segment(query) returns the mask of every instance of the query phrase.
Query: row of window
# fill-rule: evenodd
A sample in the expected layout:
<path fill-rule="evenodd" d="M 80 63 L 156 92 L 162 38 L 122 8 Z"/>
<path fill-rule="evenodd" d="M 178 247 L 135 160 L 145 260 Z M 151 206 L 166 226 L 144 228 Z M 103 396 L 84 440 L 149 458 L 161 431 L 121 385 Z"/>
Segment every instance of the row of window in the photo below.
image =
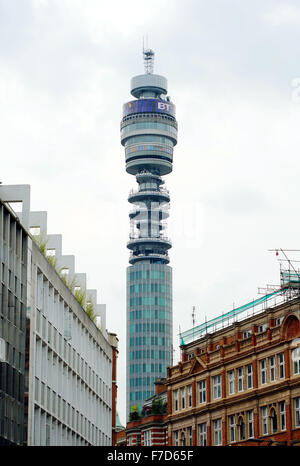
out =
<path fill-rule="evenodd" d="M 61 396 L 51 389 L 50 387 L 39 381 L 39 379 L 35 378 L 35 402 L 39 404 L 50 413 L 63 423 L 79 433 L 84 437 L 88 438 L 89 434 L 89 426 L 93 426 L 96 428 L 91 421 L 87 419 L 87 417 L 76 409 Z M 107 412 L 108 408 L 100 402 L 98 405 L 98 418 L 107 417 Z M 90 408 L 92 408 L 93 399 L 89 396 Z M 97 403 L 99 403 L 98 399 Z"/>
<path fill-rule="evenodd" d="M 159 322 L 154 323 L 152 322 L 139 322 L 141 323 L 131 324 L 131 326 L 135 327 L 135 332 L 145 332 L 149 333 L 150 332 L 155 333 L 160 332 L 158 333 L 170 332 L 170 325 L 168 324 L 163 323 Z"/>
<path fill-rule="evenodd" d="M 8 245 L 9 249 L 13 250 L 17 256 L 21 257 L 21 261 L 25 262 L 25 257 L 27 250 L 27 236 L 15 221 L 10 213 L 8 213 L 5 207 L 1 205 L 0 213 L 0 217 L 1 237 L 2 235 L 4 245 L 3 249 L 3 253 L 5 256 L 6 247 L 4 246 Z"/>
<path fill-rule="evenodd" d="M 45 413 L 44 411 L 37 406 L 35 406 L 35 445 L 39 444 L 44 446 L 57 445 L 80 445 L 84 444 L 101 445 L 110 445 L 110 438 L 100 429 L 91 422 L 79 415 L 75 411 L 75 424 L 76 428 L 68 426 L 60 422 L 57 418 Z"/>
<path fill-rule="evenodd" d="M 14 275 L 12 271 L 8 268 L 8 276 L 6 277 L 6 268 L 4 263 L 2 263 L 2 270 L 1 279 L 3 286 L 5 283 L 7 278 L 8 278 L 7 283 L 8 290 L 12 292 L 15 296 L 19 296 L 22 302 L 25 298 L 24 286 L 22 282 L 18 279 L 18 277 Z M 20 287 L 20 292 L 19 289 L 19 285 Z"/>
<path fill-rule="evenodd" d="M 165 131 L 169 133 L 177 139 L 177 129 L 172 125 L 156 122 L 149 122 L 151 121 L 145 122 L 134 123 L 131 123 L 131 124 L 124 127 L 121 131 L 121 139 L 129 133 L 133 131 L 145 129 L 152 129 Z"/>
<path fill-rule="evenodd" d="M 157 283 L 142 283 L 144 284 L 139 283 L 134 285 L 130 285 L 129 289 L 130 291 L 130 295 L 132 295 L 135 293 L 146 293 L 146 292 L 150 293 L 157 292 L 164 293 L 165 291 L 165 284 L 163 283 L 159 283 L 155 282 Z M 170 291 L 170 288 L 167 289 Z"/>
<path fill-rule="evenodd" d="M 285 379 L 285 362 L 284 353 L 278 353 L 280 354 L 263 359 L 259 361 L 260 375 L 259 381 L 260 385 L 264 385 L 270 382 Z M 252 364 L 248 364 L 248 365 L 233 369 L 227 372 L 227 380 L 228 394 L 232 395 L 239 392 L 253 388 L 253 368 Z M 184 409 L 187 407 L 192 407 L 191 403 L 186 403 L 186 399 L 188 393 L 191 393 L 192 385 L 174 390 L 174 410 Z M 221 374 L 211 377 L 212 385 L 212 398 L 214 401 L 223 397 L 222 389 Z M 197 383 L 198 387 L 198 404 L 206 403 L 207 399 L 207 393 L 206 380 L 202 380 Z M 295 375 L 300 373 L 300 357 L 293 356 L 293 366 Z"/>
<path fill-rule="evenodd" d="M 162 363 L 141 363 L 139 364 L 130 364 L 129 369 L 129 374 L 134 374 L 134 373 L 138 374 L 143 373 L 148 373 L 152 372 L 161 373 L 165 374 L 166 368 L 166 364 Z"/>
<path fill-rule="evenodd" d="M 102 380 L 98 375 L 79 354 L 56 329 L 50 322 L 48 322 L 47 343 L 51 344 L 51 348 L 57 356 L 59 361 L 63 361 L 74 371 L 98 394 L 100 390 L 100 385 L 102 388 Z M 46 336 L 46 327 L 47 323 L 46 318 L 42 315 L 42 323 L 40 323 L 41 316 L 39 310 L 37 310 L 36 317 L 36 330 L 45 340 Z"/>
<path fill-rule="evenodd" d="M 136 280 L 144 280 L 155 279 L 164 280 L 165 278 L 170 281 L 170 272 L 168 272 L 157 270 L 138 270 L 134 271 L 131 271 L 129 277 L 131 282 L 132 282 Z"/>
<path fill-rule="evenodd" d="M 25 359 L 25 355 L 18 351 L 17 350 L 15 346 L 2 338 L 0 338 L 0 362 L 6 362 L 10 365 L 16 369 L 21 372 L 24 372 Z M 1 330 L 1 326 L 0 329 L 0 335 L 2 334 Z M 0 326 L 1 324 L 2 320 L 0 318 Z M 14 342 L 16 343 L 15 340 L 14 338 Z"/>
<path fill-rule="evenodd" d="M 153 296 L 139 296 L 141 297 L 130 298 L 130 307 L 147 305 L 151 306 L 152 305 L 158 306 L 158 305 L 162 306 L 169 305 L 171 304 L 171 300 L 169 298 Z"/>
<path fill-rule="evenodd" d="M 146 349 L 148 350 L 143 350 L 130 351 L 129 354 L 129 359 L 132 360 L 147 359 L 164 360 L 165 358 L 169 358 L 169 351 L 154 349 Z"/>
<path fill-rule="evenodd" d="M 140 310 L 136 310 L 130 311 L 130 321 L 134 320 L 143 319 L 143 320 L 148 319 L 154 320 L 155 319 L 159 319 L 160 321 L 165 319 L 167 320 L 171 320 L 171 313 L 167 311 L 164 309 L 138 309 Z M 147 325 L 149 324 L 148 322 Z"/>
<path fill-rule="evenodd" d="M 269 406 L 264 406 L 260 408 L 260 435 L 262 436 L 286 431 L 286 404 L 284 400 L 275 405 Z M 254 411 L 250 410 L 245 413 L 239 414 L 233 414 L 228 416 L 228 428 L 227 432 L 228 436 L 228 443 L 233 443 L 249 439 L 254 438 Z M 186 432 L 177 430 L 173 432 L 174 445 L 179 446 L 192 445 L 192 427 L 189 427 Z M 222 418 L 212 420 L 212 445 L 219 446 L 223 444 L 222 431 Z M 198 425 L 198 437 L 197 444 L 200 446 L 207 446 L 207 422 L 203 422 Z M 294 428 L 300 428 L 300 397 L 293 399 L 294 419 Z"/>
<path fill-rule="evenodd" d="M 154 391 L 152 390 L 148 390 L 146 391 L 142 391 L 130 392 L 129 396 L 129 400 L 132 401 L 140 401 L 144 400 L 148 398 L 154 394 Z"/>
<path fill-rule="evenodd" d="M 130 388 L 137 387 L 153 387 L 156 379 L 155 377 L 145 376 L 143 377 L 131 377 L 129 381 L 129 384 Z"/>
<path fill-rule="evenodd" d="M 130 146 L 126 148 L 125 149 L 125 153 L 126 155 L 137 152 L 138 151 L 151 151 L 166 152 L 172 155 L 173 153 L 173 148 L 166 145 L 161 145 L 155 144 L 157 145 L 151 144 L 147 145 L 140 145 Z"/>
<path fill-rule="evenodd" d="M 168 138 L 163 136 L 153 135 L 148 134 L 146 135 L 142 135 L 130 137 L 126 140 L 125 145 L 125 147 L 129 146 L 130 144 L 137 143 L 149 142 L 158 143 L 163 143 L 173 147 L 173 143 L 172 143 L 171 139 Z"/>

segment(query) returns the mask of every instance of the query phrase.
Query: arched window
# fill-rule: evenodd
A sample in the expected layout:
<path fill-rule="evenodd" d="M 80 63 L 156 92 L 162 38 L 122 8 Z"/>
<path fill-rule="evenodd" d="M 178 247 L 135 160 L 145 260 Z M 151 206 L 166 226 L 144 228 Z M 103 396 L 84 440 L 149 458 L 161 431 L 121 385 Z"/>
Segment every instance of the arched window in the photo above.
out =
<path fill-rule="evenodd" d="M 240 416 L 238 420 L 238 428 L 239 436 L 239 440 L 244 440 L 245 438 L 245 425 L 244 420 L 242 416 Z"/>
<path fill-rule="evenodd" d="M 270 412 L 271 428 L 272 433 L 276 433 L 277 431 L 277 416 L 275 408 L 271 408 Z"/>
<path fill-rule="evenodd" d="M 291 315 L 285 320 L 283 328 L 283 338 L 288 339 L 296 338 L 296 337 L 300 336 L 300 325 L 299 321 L 297 317 L 293 315 Z"/>

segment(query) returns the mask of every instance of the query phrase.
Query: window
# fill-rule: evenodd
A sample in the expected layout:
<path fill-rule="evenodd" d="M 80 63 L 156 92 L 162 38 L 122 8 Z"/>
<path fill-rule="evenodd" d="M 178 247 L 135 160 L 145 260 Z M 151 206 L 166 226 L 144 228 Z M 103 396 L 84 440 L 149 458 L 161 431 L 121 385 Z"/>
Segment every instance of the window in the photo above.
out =
<path fill-rule="evenodd" d="M 205 403 L 206 401 L 206 381 L 204 380 L 199 382 L 198 383 L 198 387 L 199 399 L 199 403 Z"/>
<path fill-rule="evenodd" d="M 280 380 L 281 379 L 285 377 L 285 367 L 284 353 L 280 353 L 278 356 L 279 375 Z"/>
<path fill-rule="evenodd" d="M 295 412 L 295 427 L 300 427 L 300 399 L 299 397 L 294 400 Z"/>
<path fill-rule="evenodd" d="M 185 409 L 185 387 L 183 388 L 181 388 L 181 409 Z"/>
<path fill-rule="evenodd" d="M 267 324 L 262 324 L 264 325 L 259 325 L 258 328 L 258 333 L 260 333 L 264 332 L 267 328 Z"/>
<path fill-rule="evenodd" d="M 199 445 L 202 446 L 207 446 L 207 424 L 205 423 L 201 423 L 199 426 Z"/>
<path fill-rule="evenodd" d="M 188 437 L 188 445 L 191 446 L 192 446 L 193 442 L 192 437 L 192 427 L 188 427 L 187 431 Z"/>
<path fill-rule="evenodd" d="M 216 399 L 221 398 L 221 375 L 218 375 L 213 377 L 213 398 Z"/>
<path fill-rule="evenodd" d="M 271 408 L 270 413 L 271 429 L 271 433 L 276 433 L 277 431 L 277 416 L 275 408 Z"/>
<path fill-rule="evenodd" d="M 193 357 L 194 359 L 194 352 L 190 353 L 188 355 L 188 360 L 192 359 Z"/>
<path fill-rule="evenodd" d="M 280 427 L 281 431 L 284 431 L 286 428 L 286 414 L 285 405 L 285 401 L 283 401 L 279 403 L 280 422 Z"/>
<path fill-rule="evenodd" d="M 246 330 L 248 331 L 244 331 L 243 334 L 243 339 L 245 339 L 249 337 L 250 337 L 251 333 L 251 330 Z"/>
<path fill-rule="evenodd" d="M 276 326 L 277 326 L 281 325 L 282 319 L 283 321 L 283 317 L 278 317 L 280 318 L 276 318 L 275 323 L 276 321 Z"/>
<path fill-rule="evenodd" d="M 266 406 L 261 408 L 262 420 L 262 434 L 264 435 L 268 434 L 268 417 L 267 408 Z"/>
<path fill-rule="evenodd" d="M 229 415 L 229 426 L 230 442 L 235 442 L 236 440 L 236 426 L 235 415 L 231 415 L 230 417 Z"/>
<path fill-rule="evenodd" d="M 141 446 L 141 434 L 137 434 L 136 437 L 136 446 Z"/>
<path fill-rule="evenodd" d="M 5 340 L 2 338 L 0 338 L 0 359 L 1 361 L 5 361 L 6 359 L 6 349 Z"/>
<path fill-rule="evenodd" d="M 300 347 L 296 347 L 292 352 L 293 370 L 294 375 L 300 374 Z"/>
<path fill-rule="evenodd" d="M 213 421 L 214 433 L 214 444 L 215 446 L 219 446 L 222 445 L 222 423 L 221 419 L 218 419 Z"/>
<path fill-rule="evenodd" d="M 265 359 L 260 361 L 260 365 L 261 379 L 261 383 L 262 385 L 267 383 L 267 374 L 266 361 Z"/>
<path fill-rule="evenodd" d="M 276 363 L 275 356 L 273 356 L 269 358 L 269 368 L 270 380 L 271 382 L 276 380 Z"/>
<path fill-rule="evenodd" d="M 190 385 L 187 387 L 188 395 L 188 407 L 192 407 L 192 385 Z"/>
<path fill-rule="evenodd" d="M 247 415 L 248 427 L 248 438 L 253 438 L 254 436 L 254 419 L 253 410 L 249 411 L 248 411 Z"/>
<path fill-rule="evenodd" d="M 174 390 L 174 410 L 177 411 L 178 411 L 179 407 L 178 398 L 178 390 Z"/>
<path fill-rule="evenodd" d="M 239 438 L 240 441 L 245 440 L 245 425 L 244 420 L 242 416 L 240 416 L 238 422 Z"/>
<path fill-rule="evenodd" d="M 228 381 L 229 391 L 229 395 L 231 395 L 235 393 L 235 377 L 234 370 L 232 370 L 228 372 Z"/>
<path fill-rule="evenodd" d="M 239 368 L 238 369 L 238 391 L 240 392 L 244 390 L 244 371 L 243 367 Z"/>
<path fill-rule="evenodd" d="M 250 365 L 247 365 L 247 388 L 249 389 L 253 388 L 253 371 L 252 364 L 248 364 Z"/>
<path fill-rule="evenodd" d="M 178 431 L 175 431 L 174 434 L 174 445 L 177 446 L 179 445 L 179 435 Z"/>

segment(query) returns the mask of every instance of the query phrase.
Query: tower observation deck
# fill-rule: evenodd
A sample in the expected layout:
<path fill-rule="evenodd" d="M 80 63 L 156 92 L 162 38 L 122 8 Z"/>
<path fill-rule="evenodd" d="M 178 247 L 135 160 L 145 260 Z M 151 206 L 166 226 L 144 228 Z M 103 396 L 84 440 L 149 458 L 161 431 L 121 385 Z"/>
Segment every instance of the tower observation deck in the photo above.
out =
<path fill-rule="evenodd" d="M 133 206 L 129 215 L 130 221 L 130 234 L 127 246 L 130 251 L 129 263 L 131 264 L 127 269 L 127 413 L 128 417 L 132 406 L 137 405 L 142 406 L 144 400 L 155 393 L 154 381 L 159 377 L 166 377 L 166 367 L 172 364 L 172 270 L 169 264 L 168 252 L 171 247 L 171 242 L 166 233 L 166 221 L 169 215 L 170 194 L 164 187 L 164 181 L 161 177 L 172 172 L 173 148 L 177 142 L 177 123 L 175 117 L 175 106 L 167 95 L 167 81 L 165 77 L 153 73 L 154 52 L 150 48 L 143 51 L 145 66 L 145 73 L 131 78 L 131 94 L 135 99 L 123 104 L 123 117 L 121 123 L 121 143 L 125 149 L 126 172 L 136 177 L 138 188 L 130 192 L 128 200 Z"/>

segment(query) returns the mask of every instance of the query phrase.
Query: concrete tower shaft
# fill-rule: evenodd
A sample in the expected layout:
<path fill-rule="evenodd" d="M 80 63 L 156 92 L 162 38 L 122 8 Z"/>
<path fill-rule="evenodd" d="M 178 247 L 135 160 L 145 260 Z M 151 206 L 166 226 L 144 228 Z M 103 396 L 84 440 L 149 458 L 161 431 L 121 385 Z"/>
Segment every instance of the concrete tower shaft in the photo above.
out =
<path fill-rule="evenodd" d="M 171 242 L 166 233 L 166 221 L 169 215 L 170 194 L 164 187 L 162 176 L 169 174 L 172 170 L 173 158 L 173 148 L 177 142 L 177 123 L 175 117 L 175 107 L 167 95 L 167 79 L 152 73 L 154 52 L 148 49 L 144 52 L 145 74 L 136 76 L 131 79 L 131 93 L 136 99 L 124 104 L 121 125 L 121 143 L 125 149 L 126 172 L 135 176 L 138 188 L 130 192 L 128 200 L 134 206 L 129 215 L 130 221 L 130 233 L 127 247 L 131 251 L 127 273 L 127 409 L 128 415 L 131 406 L 141 403 L 155 392 L 154 382 L 156 377 L 166 377 L 166 367 L 172 363 L 172 269 L 168 266 L 169 260 L 168 251 L 171 247 Z"/>

